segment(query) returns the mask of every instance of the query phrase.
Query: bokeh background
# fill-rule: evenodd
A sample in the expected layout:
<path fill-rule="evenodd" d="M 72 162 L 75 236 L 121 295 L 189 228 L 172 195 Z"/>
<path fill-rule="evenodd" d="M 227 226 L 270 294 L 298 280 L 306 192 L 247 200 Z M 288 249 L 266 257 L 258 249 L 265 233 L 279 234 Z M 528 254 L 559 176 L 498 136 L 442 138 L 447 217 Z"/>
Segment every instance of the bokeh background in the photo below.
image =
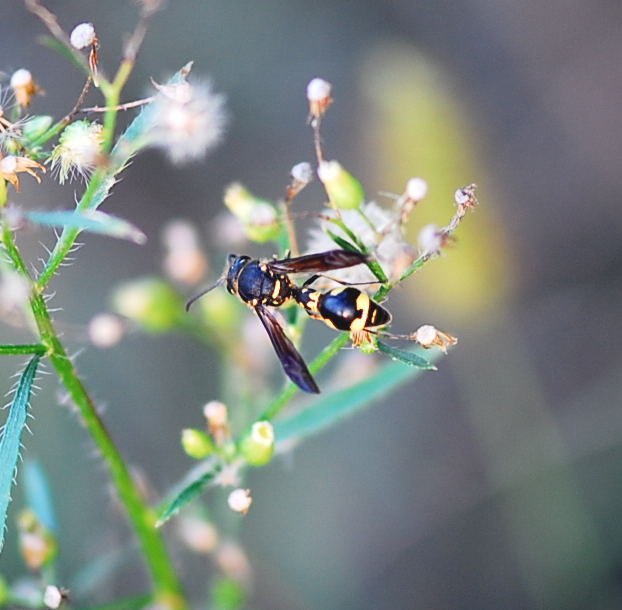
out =
<path fill-rule="evenodd" d="M 370 199 L 383 191 L 400 192 L 409 176 L 426 177 L 431 193 L 412 220 L 412 238 L 424 222 L 445 223 L 451 214 L 452 194 L 456 187 L 477 181 L 481 207 L 460 226 L 455 247 L 412 279 L 389 302 L 401 331 L 428 321 L 459 336 L 459 344 L 434 373 L 426 374 L 379 405 L 301 446 L 291 457 L 252 474 L 255 505 L 242 524 L 241 538 L 255 571 L 251 608 L 280 610 L 569 608 L 612 609 L 622 607 L 622 499 L 621 194 L 622 4 L 613 0 L 488 1 L 474 0 L 315 1 L 186 0 L 172 3 L 154 20 L 124 99 L 143 97 L 149 90 L 149 77 L 161 81 L 192 58 L 196 75 L 208 76 L 227 97 L 231 120 L 226 142 L 203 162 L 177 169 L 154 151 L 137 157 L 104 209 L 137 223 L 151 238 L 145 248 L 88 235 L 75 263 L 53 282 L 57 315 L 87 381 L 124 456 L 144 470 L 156 491 L 168 488 L 191 464 L 179 447 L 179 428 L 200 424 L 200 406 L 214 397 L 219 373 L 213 353 L 183 336 L 148 337 L 136 333 L 110 352 L 87 346 L 82 329 L 94 314 L 108 308 L 111 290 L 122 280 L 162 271 L 161 227 L 181 216 L 196 222 L 205 238 L 215 278 L 222 262 L 208 225 L 222 209 L 222 188 L 238 178 L 262 197 L 279 198 L 293 163 L 314 159 L 303 91 L 310 78 L 320 75 L 333 83 L 335 103 L 324 124 L 325 150 L 363 180 Z M 47 378 L 34 402 L 33 436 L 26 439 L 26 455 L 41 460 L 51 481 L 61 529 L 60 580 L 68 583 L 83 564 L 125 542 L 128 533 L 109 496 L 105 474 L 75 416 L 64 406 L 55 379 Z M 61 116 L 73 105 L 83 80 L 61 57 L 36 44 L 42 25 L 15 0 L 0 9 L 0 69 L 30 68 L 47 92 L 32 109 Z M 132 2 L 65 0 L 51 4 L 67 30 L 82 21 L 94 21 L 101 41 L 101 61 L 112 70 L 136 16 Z M 207 559 L 176 549 L 188 589 L 199 608 L 213 570 Z M 79 186 L 38 188 L 25 180 L 21 203 L 53 209 L 69 207 Z M 142 590 L 145 574 L 138 568 L 126 568 L 89 601 Z M 23 573 L 10 520 L 7 546 L 0 560 L 0 572 L 11 578 Z M 51 234 L 43 230 L 23 237 L 27 255 L 35 261 Z M 6 390 L 17 364 L 7 357 L 0 364 Z M 305 199 L 307 206 L 321 206 L 321 190 L 316 184 Z M 24 336 L 19 330 L 2 326 L 8 342 Z M 317 351 L 322 343 L 308 342 L 305 353 Z M 22 500 L 18 488 L 11 518 Z"/>

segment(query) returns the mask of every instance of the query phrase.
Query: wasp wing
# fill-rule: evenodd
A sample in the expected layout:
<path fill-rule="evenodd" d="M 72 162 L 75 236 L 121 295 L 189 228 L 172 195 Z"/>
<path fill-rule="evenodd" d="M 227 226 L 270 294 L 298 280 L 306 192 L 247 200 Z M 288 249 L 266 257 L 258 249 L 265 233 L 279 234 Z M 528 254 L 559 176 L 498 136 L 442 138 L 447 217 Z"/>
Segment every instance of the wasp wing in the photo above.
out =
<path fill-rule="evenodd" d="M 278 273 L 288 274 L 289 273 L 314 273 L 344 268 L 353 266 L 367 262 L 368 258 L 365 254 L 352 251 L 335 249 L 328 251 L 300 256 L 300 257 L 284 259 L 273 261 L 267 263 L 270 269 Z"/>
<path fill-rule="evenodd" d="M 262 305 L 256 305 L 255 310 L 265 329 L 268 335 L 285 372 L 291 380 L 303 390 L 310 393 L 319 393 L 320 391 L 316 383 L 310 373 L 302 357 L 296 349 L 294 345 L 286 335 L 283 329 L 276 318 L 267 308 Z"/>

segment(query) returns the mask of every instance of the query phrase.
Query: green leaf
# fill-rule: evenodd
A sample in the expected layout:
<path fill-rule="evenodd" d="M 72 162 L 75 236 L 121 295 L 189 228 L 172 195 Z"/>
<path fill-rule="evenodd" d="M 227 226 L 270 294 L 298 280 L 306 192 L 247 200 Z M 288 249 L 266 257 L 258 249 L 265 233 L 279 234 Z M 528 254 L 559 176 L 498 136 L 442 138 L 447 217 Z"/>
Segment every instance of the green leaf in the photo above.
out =
<path fill-rule="evenodd" d="M 134 225 L 127 221 L 97 210 L 87 210 L 83 211 L 54 211 L 50 212 L 40 211 L 29 211 L 25 212 L 26 217 L 33 222 L 44 225 L 83 230 L 106 235 L 115 238 L 128 240 L 140 245 L 144 244 L 147 239 L 146 235 Z"/>
<path fill-rule="evenodd" d="M 69 49 L 63 44 L 61 42 L 50 36 L 45 35 L 38 38 L 38 42 L 43 46 L 47 47 L 55 51 L 67 59 L 88 76 L 90 72 L 86 61 L 82 62 L 78 59 L 77 55 Z"/>
<path fill-rule="evenodd" d="M 46 528 L 52 532 L 58 532 L 58 526 L 55 514 L 49 482 L 39 462 L 32 460 L 26 460 L 22 473 L 22 481 L 24 485 L 27 502 L 28 506 L 32 508 L 37 518 Z"/>
<path fill-rule="evenodd" d="M 17 388 L 10 407 L 9 413 L 0 442 L 0 551 L 3 546 L 7 512 L 11 497 L 10 496 L 11 489 L 18 463 L 21 435 L 26 423 L 27 411 L 32 387 L 36 372 L 41 356 L 36 354 L 28 363 L 20 378 Z"/>
<path fill-rule="evenodd" d="M 388 355 L 395 360 L 411 366 L 426 370 L 437 370 L 437 367 L 424 358 L 413 352 L 397 349 L 378 340 L 377 345 L 380 351 Z"/>
<path fill-rule="evenodd" d="M 423 368 L 406 367 L 400 362 L 392 362 L 381 366 L 372 376 L 353 386 L 337 392 L 316 401 L 309 407 L 287 418 L 274 422 L 275 433 L 278 442 L 296 438 L 304 438 L 328 428 L 360 410 L 381 399 L 398 387 L 420 375 Z"/>
<path fill-rule="evenodd" d="M 179 511 L 183 507 L 209 487 L 220 470 L 219 464 L 212 464 L 211 469 L 198 475 L 198 476 L 191 478 L 190 482 L 186 483 L 179 492 L 175 494 L 171 500 L 166 501 L 155 526 L 160 527 Z"/>
<path fill-rule="evenodd" d="M 343 249 L 350 251 L 359 252 L 358 248 L 343 238 L 339 237 L 334 233 L 327 229 L 326 228 L 326 232 L 333 241 Z"/>

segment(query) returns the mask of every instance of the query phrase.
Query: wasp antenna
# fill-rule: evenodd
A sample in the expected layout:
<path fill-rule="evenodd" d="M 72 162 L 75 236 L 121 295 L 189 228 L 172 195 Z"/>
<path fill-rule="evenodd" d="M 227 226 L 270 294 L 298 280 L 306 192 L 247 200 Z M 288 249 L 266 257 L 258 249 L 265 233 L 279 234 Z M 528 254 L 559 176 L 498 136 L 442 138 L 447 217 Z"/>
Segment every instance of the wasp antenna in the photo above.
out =
<path fill-rule="evenodd" d="M 190 308 L 195 302 L 215 288 L 219 286 L 223 283 L 225 278 L 221 276 L 216 282 L 187 301 L 185 309 L 187 313 L 190 309 Z"/>

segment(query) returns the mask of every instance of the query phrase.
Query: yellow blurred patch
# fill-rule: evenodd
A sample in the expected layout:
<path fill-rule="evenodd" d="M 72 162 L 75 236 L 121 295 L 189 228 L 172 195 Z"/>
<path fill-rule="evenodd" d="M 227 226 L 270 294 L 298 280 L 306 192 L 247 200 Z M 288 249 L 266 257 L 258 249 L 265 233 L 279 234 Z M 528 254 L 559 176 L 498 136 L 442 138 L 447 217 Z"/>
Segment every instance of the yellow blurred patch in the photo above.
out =
<path fill-rule="evenodd" d="M 504 228 L 495 213 L 495 196 L 478 150 L 479 133 L 469 122 L 468 107 L 460 101 L 457 89 L 451 86 L 445 74 L 412 46 L 395 44 L 375 49 L 364 65 L 361 81 L 363 94 L 367 104 L 365 131 L 367 142 L 366 150 L 374 151 L 373 182 L 400 192 L 410 177 L 419 176 L 428 181 L 428 195 L 415 209 L 408 224 L 408 238 L 414 244 L 421 226 L 431 222 L 444 226 L 454 213 L 454 190 L 473 182 L 478 183 L 477 195 L 481 205 L 465 218 L 456 233 L 457 243 L 445 250 L 446 256 L 432 261 L 422 270 L 405 282 L 404 287 L 423 308 L 452 319 L 477 315 L 493 304 L 505 299 L 512 288 L 514 273 L 510 263 L 509 244 Z"/>

